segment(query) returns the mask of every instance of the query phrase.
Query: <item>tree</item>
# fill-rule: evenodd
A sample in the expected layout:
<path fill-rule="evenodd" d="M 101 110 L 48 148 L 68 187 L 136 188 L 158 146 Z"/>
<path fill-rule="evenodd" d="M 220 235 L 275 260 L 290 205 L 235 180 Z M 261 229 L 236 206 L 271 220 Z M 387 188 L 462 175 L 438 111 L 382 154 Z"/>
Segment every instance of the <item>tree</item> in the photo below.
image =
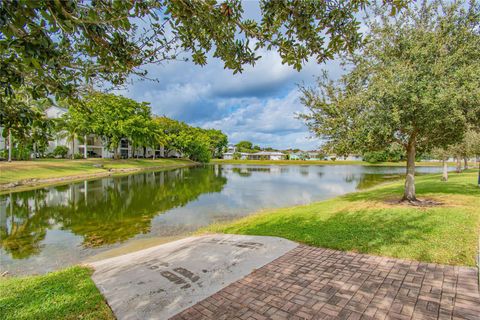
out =
<path fill-rule="evenodd" d="M 448 181 L 448 166 L 447 162 L 453 151 L 449 148 L 434 148 L 432 151 L 432 155 L 437 159 L 441 160 L 442 162 L 443 171 L 441 180 L 444 181 Z"/>
<path fill-rule="evenodd" d="M 241 152 L 247 152 L 252 150 L 253 144 L 249 141 L 241 141 L 235 145 L 239 150 Z"/>
<path fill-rule="evenodd" d="M 207 136 L 209 141 L 210 148 L 212 155 L 212 157 L 216 157 L 220 158 L 223 154 L 223 150 L 228 146 L 228 138 L 222 131 L 214 129 L 206 129 L 202 130 Z"/>
<path fill-rule="evenodd" d="M 0 125 L 3 129 L 2 133 L 5 138 L 7 138 L 8 146 L 8 162 L 12 161 L 12 153 L 14 146 L 13 141 L 14 139 L 25 144 L 29 136 L 31 127 L 35 120 L 38 120 L 42 116 L 38 109 L 30 106 L 32 99 L 30 95 L 25 90 L 21 90 L 14 96 L 8 98 L 8 104 L 0 108 Z"/>
<path fill-rule="evenodd" d="M 227 136 L 219 130 L 211 129 L 204 129 L 187 125 L 186 123 L 165 117 L 155 117 L 153 120 L 159 127 L 161 138 L 164 144 L 164 149 L 167 154 L 173 150 L 177 151 L 194 161 L 205 162 L 209 162 L 211 157 L 221 153 L 228 143 Z"/>
<path fill-rule="evenodd" d="M 102 137 L 108 149 L 113 150 L 115 158 L 118 158 L 118 147 L 122 138 L 139 138 L 140 135 L 145 134 L 141 126 L 145 123 L 149 121 L 151 112 L 148 104 L 143 102 L 141 103 L 135 101 L 118 95 L 94 92 L 86 96 L 82 102 L 82 106 L 75 105 L 74 108 L 82 108 L 89 110 L 90 114 L 86 115 L 92 132 Z M 141 134 L 134 130 L 142 130 Z"/>
<path fill-rule="evenodd" d="M 468 162 L 469 158 L 479 155 L 478 150 L 480 143 L 480 134 L 471 129 L 467 131 L 463 140 L 452 147 L 454 153 L 457 158 L 457 162 L 460 163 L 456 165 L 459 166 L 461 171 L 461 160 L 464 159 L 464 169 L 467 170 L 468 168 Z"/>
<path fill-rule="evenodd" d="M 74 97 L 81 86 L 96 81 L 106 81 L 115 85 L 124 83 L 130 74 L 145 76 L 144 65 L 178 59 L 178 50 L 187 51 L 197 65 L 207 64 L 207 53 L 213 51 L 212 55 L 224 61 L 225 67 L 240 72 L 245 64 L 254 65 L 259 58 L 259 49 L 278 50 L 283 62 L 299 69 L 311 55 L 320 63 L 343 51 L 352 51 L 362 42 L 356 13 L 370 5 L 368 0 L 334 2 L 328 1 L 262 1 L 260 5 L 261 21 L 244 18 L 241 0 L 221 1 L 131 1 L 52 1 L 48 0 L 26 1 L 5 0 L 0 3 L 0 54 L 2 58 L 0 62 L 0 103 L 5 103 L 5 97 L 12 95 L 20 86 L 26 84 L 34 97 L 45 97 L 51 94 L 63 97 Z M 385 1 L 393 12 L 405 5 L 403 0 Z"/>
<path fill-rule="evenodd" d="M 60 118 L 56 122 L 57 131 L 57 135 L 62 138 L 66 138 L 66 141 L 71 144 L 70 152 L 71 150 L 71 159 L 75 159 L 75 140 L 83 141 L 84 137 L 89 130 L 89 123 L 86 118 L 73 108 L 66 113 Z"/>
<path fill-rule="evenodd" d="M 44 115 L 39 117 L 32 122 L 30 135 L 31 139 L 32 147 L 35 157 L 39 154 L 43 157 L 48 145 L 54 134 L 55 128 L 54 122 L 50 119 L 49 119 Z"/>
<path fill-rule="evenodd" d="M 179 151 L 180 146 L 177 138 L 182 131 L 186 130 L 187 126 L 185 123 L 163 116 L 161 117 L 154 117 L 153 120 L 158 127 L 163 137 L 164 141 L 164 152 L 168 155 L 171 151 L 175 150 Z"/>
<path fill-rule="evenodd" d="M 446 147 L 462 140 L 469 125 L 480 126 L 480 88 L 480 63 L 479 8 L 473 3 L 466 5 L 459 3 L 444 5 L 437 1 L 431 2 L 425 1 L 410 7 L 394 18 L 382 9 L 377 10 L 377 15 L 367 23 L 370 30 L 364 48 L 346 57 L 344 61 L 349 65 L 349 71 L 338 81 L 331 81 L 326 74 L 318 79 L 318 88 L 301 87 L 303 104 L 309 108 L 310 112 L 301 116 L 315 134 L 327 140 L 325 148 L 338 154 L 383 150 L 392 143 L 398 143 L 403 147 L 407 161 L 407 170 L 403 200 L 416 202 L 415 183 L 415 158 L 418 152 L 426 152 L 435 147 Z"/>

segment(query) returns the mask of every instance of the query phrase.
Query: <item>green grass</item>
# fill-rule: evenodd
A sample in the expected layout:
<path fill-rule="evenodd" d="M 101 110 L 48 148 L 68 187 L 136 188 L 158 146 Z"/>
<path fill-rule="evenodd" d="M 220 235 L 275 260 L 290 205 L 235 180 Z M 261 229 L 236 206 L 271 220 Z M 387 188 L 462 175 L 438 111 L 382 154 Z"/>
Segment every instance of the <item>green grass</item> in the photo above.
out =
<path fill-rule="evenodd" d="M 68 269 L 39 276 L 0 279 L 0 319 L 13 319 L 17 320 L 24 319 L 44 319 L 48 320 L 59 319 L 114 319 L 113 315 L 94 283 L 90 278 L 92 271 L 88 268 L 76 266 Z"/>
<path fill-rule="evenodd" d="M 247 164 L 268 165 L 272 164 L 279 165 L 352 165 L 375 166 L 394 166 L 405 167 L 407 163 L 403 162 L 385 162 L 371 163 L 363 161 L 347 161 L 339 160 L 335 161 L 327 160 L 273 160 L 235 160 L 213 159 L 211 162 L 214 164 Z M 439 162 L 417 162 L 416 165 L 419 166 L 440 166 L 443 165 Z M 455 166 L 455 162 L 449 162 L 448 165 L 451 166 Z"/>
<path fill-rule="evenodd" d="M 445 264 L 474 266 L 477 252 L 480 222 L 480 188 L 476 187 L 477 172 L 472 170 L 461 174 L 450 174 L 449 182 L 440 182 L 440 175 L 425 175 L 417 178 L 417 193 L 420 198 L 437 200 L 444 203 L 440 206 L 428 207 L 415 207 L 408 205 L 395 203 L 391 200 L 399 199 L 402 193 L 403 182 L 396 182 L 375 187 L 369 190 L 350 194 L 337 198 L 308 205 L 264 211 L 231 223 L 213 225 L 199 232 L 213 232 L 254 235 L 277 236 L 311 245 L 342 250 Z"/>
<path fill-rule="evenodd" d="M 69 160 L 65 159 L 41 159 L 43 160 L 26 161 L 0 162 L 0 184 L 35 179 L 41 180 L 44 179 L 51 179 L 69 177 L 78 177 L 95 174 L 108 173 L 108 170 L 137 169 L 164 168 L 183 166 L 192 164 L 190 160 L 176 159 L 133 159 L 123 160 L 101 159 Z M 103 168 L 98 168 L 93 165 L 100 164 L 104 166 Z"/>

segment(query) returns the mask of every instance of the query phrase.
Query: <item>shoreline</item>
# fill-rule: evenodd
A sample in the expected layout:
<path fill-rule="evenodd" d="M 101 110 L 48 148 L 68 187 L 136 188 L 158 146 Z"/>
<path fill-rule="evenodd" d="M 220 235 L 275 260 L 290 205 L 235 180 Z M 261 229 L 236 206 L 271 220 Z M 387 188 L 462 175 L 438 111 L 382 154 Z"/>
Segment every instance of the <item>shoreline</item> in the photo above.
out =
<path fill-rule="evenodd" d="M 95 159 L 80 159 L 76 160 L 62 159 L 47 159 L 28 161 L 21 161 L 9 163 L 4 163 L 0 162 L 0 177 L 2 172 L 8 172 L 9 167 L 15 167 L 16 165 L 25 166 L 24 171 L 40 169 L 50 162 L 53 166 L 48 170 L 65 170 L 65 167 L 57 165 L 84 165 L 88 163 L 89 167 L 83 169 L 83 173 L 81 172 L 63 176 L 43 178 L 33 176 L 22 179 L 14 180 L 6 180 L 8 181 L 0 184 L 0 195 L 14 192 L 18 192 L 32 190 L 38 188 L 58 185 L 85 180 L 91 180 L 108 177 L 125 175 L 147 171 L 157 171 L 196 166 L 200 164 L 186 159 L 131 159 L 123 160 Z M 246 165 L 278 165 L 282 166 L 295 165 L 305 166 L 314 165 L 354 165 L 370 167 L 405 167 L 405 162 L 390 162 L 372 163 L 361 161 L 337 161 L 323 160 L 315 161 L 293 160 L 233 160 L 213 159 L 207 165 L 231 164 Z M 417 162 L 416 167 L 437 167 L 441 166 L 441 162 Z M 448 167 L 454 167 L 457 163 L 449 162 Z M 145 164 L 146 161 L 157 161 L 157 163 L 151 163 Z M 169 162 L 164 164 L 158 163 L 163 160 Z M 476 163 L 470 163 L 471 167 L 476 167 Z M 96 163 L 101 166 L 95 167 Z"/>
<path fill-rule="evenodd" d="M 86 180 L 93 180 L 101 178 L 126 175 L 143 172 L 152 171 L 158 171 L 174 169 L 186 167 L 193 167 L 200 164 L 189 160 L 179 159 L 177 163 L 159 165 L 130 167 L 111 168 L 99 167 L 98 169 L 103 171 L 88 173 L 83 173 L 72 175 L 63 176 L 51 178 L 30 178 L 18 180 L 0 184 L 0 195 L 11 193 L 33 190 L 39 188 L 60 185 L 67 183 L 76 182 Z M 5 170 L 5 168 L 0 167 L 0 170 Z M 92 163 L 93 168 L 94 163 Z"/>
<path fill-rule="evenodd" d="M 257 160 L 234 160 L 216 159 L 212 159 L 209 164 L 236 164 L 269 165 L 306 165 L 304 166 L 313 165 L 353 165 L 379 167 L 405 167 L 407 162 L 384 162 L 372 163 L 364 161 L 336 160 L 338 161 L 326 160 Z M 424 162 L 416 162 L 415 165 L 417 167 L 441 167 L 443 163 L 439 162 L 426 161 Z M 452 167 L 456 166 L 456 162 L 447 162 L 448 166 Z M 477 164 L 473 162 L 469 162 L 470 168 L 476 166 Z M 463 167 L 463 161 L 462 164 Z"/>

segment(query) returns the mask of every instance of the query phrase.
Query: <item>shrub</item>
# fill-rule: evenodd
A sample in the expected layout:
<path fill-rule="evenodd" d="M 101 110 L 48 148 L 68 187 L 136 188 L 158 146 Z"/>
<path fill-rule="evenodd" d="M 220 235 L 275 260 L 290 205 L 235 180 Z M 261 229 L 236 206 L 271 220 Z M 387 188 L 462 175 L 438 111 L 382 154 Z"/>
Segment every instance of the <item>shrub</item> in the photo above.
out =
<path fill-rule="evenodd" d="M 83 159 L 83 154 L 77 153 L 74 154 L 74 159 Z"/>
<path fill-rule="evenodd" d="M 53 154 L 56 158 L 57 157 L 65 158 L 68 153 L 69 149 L 68 147 L 64 146 L 58 146 L 53 150 Z"/>

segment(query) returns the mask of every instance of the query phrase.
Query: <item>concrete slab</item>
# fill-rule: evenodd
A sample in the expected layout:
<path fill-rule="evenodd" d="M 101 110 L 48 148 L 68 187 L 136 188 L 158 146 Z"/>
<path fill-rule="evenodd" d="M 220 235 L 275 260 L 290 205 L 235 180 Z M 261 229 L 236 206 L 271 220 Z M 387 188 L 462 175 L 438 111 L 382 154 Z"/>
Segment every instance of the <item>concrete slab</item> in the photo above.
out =
<path fill-rule="evenodd" d="M 99 289 L 106 298 L 115 315 L 119 320 L 130 319 L 167 319 L 206 298 L 218 291 L 297 247 L 296 243 L 282 238 L 254 236 L 230 235 L 207 235 L 203 236 L 192 237 L 165 244 L 117 257 L 89 263 L 95 270 L 92 277 Z"/>

